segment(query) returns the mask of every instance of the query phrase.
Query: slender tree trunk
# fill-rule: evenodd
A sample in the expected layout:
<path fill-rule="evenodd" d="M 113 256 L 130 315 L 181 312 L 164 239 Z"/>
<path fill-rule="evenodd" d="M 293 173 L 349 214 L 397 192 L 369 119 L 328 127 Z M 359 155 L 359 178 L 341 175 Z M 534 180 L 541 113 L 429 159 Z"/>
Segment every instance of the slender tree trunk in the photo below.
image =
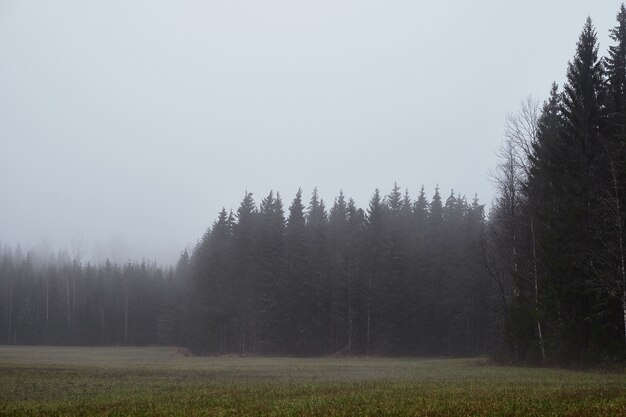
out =
<path fill-rule="evenodd" d="M 451 319 L 448 315 L 447 319 L 446 334 L 446 346 L 447 356 L 451 356 L 451 328 L 452 326 Z"/>
<path fill-rule="evenodd" d="M 369 355 L 370 351 L 370 344 L 371 338 L 370 340 L 371 334 L 371 312 L 369 303 L 368 302 L 367 309 L 367 319 L 366 340 L 366 355 Z"/>
<path fill-rule="evenodd" d="M 472 338 L 472 332 L 471 319 L 469 314 L 466 314 L 466 341 L 468 352 L 470 352 L 474 353 L 474 348 Z"/>
<path fill-rule="evenodd" d="M 71 305 L 70 292 L 69 279 L 66 278 L 66 320 L 68 336 L 68 342 L 71 335 Z"/>
<path fill-rule="evenodd" d="M 227 349 L 226 334 L 226 326 L 223 320 L 222 319 L 221 328 L 221 348 L 222 354 L 224 354 L 228 353 Z"/>
<path fill-rule="evenodd" d="M 72 287 L 72 316 L 75 317 L 76 317 L 75 306 L 76 308 L 76 272 L 75 270 L 73 274 Z"/>
<path fill-rule="evenodd" d="M 535 308 L 536 312 L 538 315 L 539 310 L 539 296 L 538 273 L 537 257 L 536 244 L 536 240 L 534 223 L 534 219 L 532 215 L 530 217 L 530 222 L 532 241 L 533 265 L 534 282 L 534 286 Z M 537 323 L 537 328 L 541 352 L 542 360 L 545 360 L 545 350 L 542 330 L 540 317 L 537 315 Z"/>
<path fill-rule="evenodd" d="M 102 305 L 100 307 L 100 329 L 101 343 L 105 342 L 104 341 L 104 309 Z"/>
<path fill-rule="evenodd" d="M 351 298 L 350 289 L 348 293 L 347 308 L 348 331 L 347 346 L 348 354 L 352 354 L 352 331 L 353 331 L 352 327 L 353 323 L 352 322 L 351 301 Z"/>
<path fill-rule="evenodd" d="M 128 310 L 129 298 L 127 293 L 126 295 L 125 301 L 124 320 L 124 340 L 125 344 L 127 342 L 128 334 Z"/>
<path fill-rule="evenodd" d="M 337 295 L 334 290 L 335 294 L 332 295 L 331 308 L 331 318 L 332 340 L 333 347 L 332 349 L 333 353 L 338 351 L 340 342 L 339 341 L 339 333 L 337 328 L 338 326 L 337 312 L 338 308 L 338 303 L 336 300 Z"/>
<path fill-rule="evenodd" d="M 47 276 L 46 278 L 46 331 L 48 331 L 49 319 L 49 280 Z"/>
<path fill-rule="evenodd" d="M 516 201 L 515 192 L 513 191 L 511 202 L 511 208 L 510 212 L 511 218 L 511 238 L 512 254 L 513 272 L 517 275 L 519 271 L 518 265 L 517 242 L 516 223 L 517 225 L 516 206 Z"/>
<path fill-rule="evenodd" d="M 11 344 L 12 324 L 13 326 L 12 319 L 12 308 L 13 294 L 12 289 L 10 286 L 9 291 L 7 296 L 8 298 L 8 328 L 7 341 L 10 345 Z"/>

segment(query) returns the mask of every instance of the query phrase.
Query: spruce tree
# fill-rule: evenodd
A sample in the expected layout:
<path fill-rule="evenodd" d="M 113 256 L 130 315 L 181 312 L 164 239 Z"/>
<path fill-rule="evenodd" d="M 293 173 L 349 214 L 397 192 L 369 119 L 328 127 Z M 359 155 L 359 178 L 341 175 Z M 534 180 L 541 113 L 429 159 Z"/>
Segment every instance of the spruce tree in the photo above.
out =
<path fill-rule="evenodd" d="M 614 43 L 609 49 L 609 56 L 605 58 L 605 65 L 607 82 L 606 91 L 607 126 L 604 132 L 607 141 L 603 163 L 605 183 L 601 216 L 603 221 L 602 228 L 605 267 L 598 282 L 602 288 L 601 297 L 612 301 L 605 304 L 605 315 L 610 317 L 610 322 L 614 323 L 612 331 L 621 338 L 620 349 L 626 349 L 626 223 L 626 161 L 626 9 L 623 3 L 617 15 L 617 26 L 611 30 L 610 36 Z"/>
<path fill-rule="evenodd" d="M 306 354 L 311 354 L 315 352 L 330 351 L 332 342 L 332 285 L 329 279 L 328 260 L 329 256 L 327 243 L 328 231 L 328 218 L 324 201 L 319 196 L 317 188 L 313 189 L 306 216 L 307 220 L 307 233 L 309 261 L 309 268 L 307 276 L 308 301 L 307 303 L 311 325 L 310 332 L 305 335 L 305 339 L 301 345 Z"/>
<path fill-rule="evenodd" d="M 258 290 L 257 257 L 257 240 L 259 232 L 259 217 L 252 193 L 246 192 L 237 212 L 236 218 L 237 222 L 233 225 L 234 255 L 235 262 L 233 275 L 235 291 L 240 295 L 236 308 L 236 323 L 238 344 L 237 352 L 241 354 L 257 352 L 256 333 L 256 325 L 258 318 L 258 306 L 256 294 Z"/>
<path fill-rule="evenodd" d="M 350 277 L 350 259 L 348 250 L 349 234 L 348 206 L 343 191 L 339 192 L 330 211 L 328 230 L 329 277 L 331 293 L 331 319 L 330 352 L 344 352 L 349 353 L 351 349 L 351 341 L 350 323 L 354 301 L 354 291 Z"/>
<path fill-rule="evenodd" d="M 363 354 L 368 352 L 368 330 L 369 326 L 368 315 L 368 282 L 367 245 L 365 241 L 366 231 L 366 216 L 363 210 L 357 207 L 354 199 L 350 198 L 347 207 L 348 230 L 346 239 L 347 243 L 347 270 L 349 287 L 352 291 L 348 308 L 348 352 L 353 353 Z"/>
<path fill-rule="evenodd" d="M 575 360 L 571 352 L 588 352 L 596 347 L 590 346 L 591 330 L 596 325 L 591 323 L 591 310 L 593 298 L 587 285 L 594 273 L 594 256 L 598 248 L 595 231 L 598 225 L 599 205 L 599 186 L 601 182 L 603 143 L 600 134 L 604 126 L 603 97 L 603 66 L 598 57 L 597 37 L 590 18 L 588 18 L 578 42 L 576 55 L 569 64 L 561 107 L 562 121 L 561 133 L 565 152 L 559 156 L 560 163 L 554 173 L 553 183 L 557 185 L 556 217 L 554 232 L 556 240 L 565 257 L 550 275 L 555 283 L 561 308 L 558 313 L 561 326 L 559 333 L 561 357 L 566 361 Z"/>
<path fill-rule="evenodd" d="M 311 306 L 307 304 L 310 288 L 308 288 L 308 276 L 309 264 L 305 214 L 302 199 L 302 190 L 299 189 L 289 209 L 289 216 L 287 222 L 285 239 L 286 247 L 286 275 L 285 286 L 276 289 L 281 292 L 278 299 L 279 307 L 282 311 L 281 331 L 284 335 L 279 346 L 289 352 L 300 352 L 306 340 L 311 340 L 310 329 L 312 325 L 310 311 Z"/>
<path fill-rule="evenodd" d="M 284 264 L 285 260 L 284 231 L 285 222 L 282 202 L 279 193 L 274 194 L 271 190 L 268 195 L 262 201 L 259 208 L 259 226 L 256 245 L 257 262 L 256 271 L 256 302 L 258 315 L 256 333 L 258 348 L 261 352 L 272 352 L 279 349 L 278 343 L 280 336 L 280 324 L 283 317 L 280 308 L 277 291 L 284 279 Z"/>

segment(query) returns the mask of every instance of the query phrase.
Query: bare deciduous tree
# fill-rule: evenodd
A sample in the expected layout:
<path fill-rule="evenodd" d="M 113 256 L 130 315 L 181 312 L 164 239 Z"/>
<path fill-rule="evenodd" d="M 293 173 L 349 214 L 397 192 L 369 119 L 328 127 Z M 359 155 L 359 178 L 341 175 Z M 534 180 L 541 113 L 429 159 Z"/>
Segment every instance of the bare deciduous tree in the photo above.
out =
<path fill-rule="evenodd" d="M 495 203 L 500 213 L 500 221 L 503 226 L 500 232 L 508 234 L 508 243 L 510 255 L 511 271 L 514 276 L 510 281 L 512 286 L 512 292 L 514 296 L 520 292 L 518 280 L 523 279 L 529 275 L 534 291 L 534 298 L 535 310 L 539 311 L 539 286 L 537 244 L 535 230 L 535 219 L 532 201 L 524 191 L 530 174 L 530 159 L 537 139 L 540 108 L 539 103 L 530 96 L 522 100 L 519 112 L 514 114 L 509 114 L 506 119 L 504 140 L 497 154 L 500 160 L 496 172 L 491 175 L 498 189 L 498 198 Z M 519 262 L 521 244 L 519 240 L 520 232 L 522 227 L 529 227 L 532 265 L 528 271 L 522 271 Z M 545 353 L 542 328 L 539 314 L 537 314 L 536 327 L 542 356 L 545 360 Z M 522 213 L 526 213 L 528 222 L 522 221 Z"/>

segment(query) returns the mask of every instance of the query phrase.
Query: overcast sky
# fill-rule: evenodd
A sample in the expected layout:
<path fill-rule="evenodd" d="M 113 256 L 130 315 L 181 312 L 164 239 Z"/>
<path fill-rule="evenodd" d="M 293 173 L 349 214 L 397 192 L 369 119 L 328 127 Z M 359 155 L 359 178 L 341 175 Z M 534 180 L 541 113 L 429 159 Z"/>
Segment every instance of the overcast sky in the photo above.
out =
<path fill-rule="evenodd" d="M 543 101 L 553 80 L 561 83 L 587 15 L 593 17 L 604 54 L 620 2 L 607 0 L 447 1 L 350 1 L 70 0 L 60 1 L 0 0 L 0 244 L 80 248 L 84 259 L 98 260 L 106 256 L 156 259 L 165 263 L 174 261 L 185 245 L 193 245 L 223 207 L 236 209 L 246 189 L 254 193 L 257 203 L 271 189 L 280 191 L 287 206 L 300 186 L 308 198 L 315 185 L 330 205 L 340 188 L 364 207 L 376 186 L 386 194 L 396 181 L 415 195 L 423 183 L 430 197 L 438 183 L 445 197 L 452 190 L 490 202 L 494 192 L 487 172 L 496 164 L 494 152 L 501 141 L 506 114 L 517 111 L 521 99 L 530 94 Z"/>

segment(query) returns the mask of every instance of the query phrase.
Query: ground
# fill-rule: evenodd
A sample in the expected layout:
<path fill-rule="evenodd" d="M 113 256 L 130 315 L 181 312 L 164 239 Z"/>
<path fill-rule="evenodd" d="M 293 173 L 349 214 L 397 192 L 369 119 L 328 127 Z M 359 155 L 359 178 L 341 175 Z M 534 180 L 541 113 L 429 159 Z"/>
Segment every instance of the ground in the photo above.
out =
<path fill-rule="evenodd" d="M 608 416 L 626 416 L 626 374 L 490 366 L 482 359 L 409 359 L 335 357 L 314 359 L 237 357 L 184 357 L 174 348 L 120 348 L 10 347 L 0 347 L 0 416 L 330 416 Z"/>

